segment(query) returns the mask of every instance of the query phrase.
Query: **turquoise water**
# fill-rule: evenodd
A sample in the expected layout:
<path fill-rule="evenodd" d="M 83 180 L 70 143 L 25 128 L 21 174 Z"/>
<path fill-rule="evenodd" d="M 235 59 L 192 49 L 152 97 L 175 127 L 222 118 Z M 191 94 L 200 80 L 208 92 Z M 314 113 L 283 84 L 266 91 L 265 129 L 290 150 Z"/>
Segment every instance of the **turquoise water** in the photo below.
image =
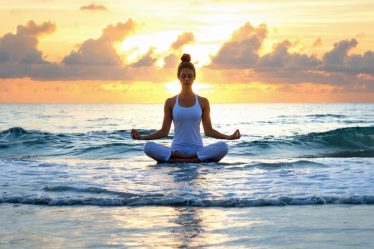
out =
<path fill-rule="evenodd" d="M 36 216 L 45 213 L 51 218 L 56 210 L 74 215 L 78 209 L 82 213 L 116 213 L 121 207 L 129 219 L 139 220 L 146 227 L 151 221 L 125 210 L 145 210 L 152 215 L 152 219 L 163 218 L 170 209 L 190 211 L 194 210 L 205 215 L 199 216 L 200 223 L 210 222 L 208 214 L 217 212 L 228 213 L 235 217 L 215 215 L 215 219 L 224 223 L 233 222 L 236 231 L 250 232 L 252 224 L 241 213 L 260 212 L 270 207 L 269 216 L 289 208 L 288 212 L 301 212 L 299 217 L 304 217 L 300 230 L 303 236 L 310 232 L 311 222 L 303 212 L 311 212 L 322 205 L 326 206 L 321 217 L 334 216 L 334 210 L 350 212 L 342 207 L 361 205 L 366 206 L 357 218 L 373 212 L 374 194 L 374 104 L 219 104 L 210 106 L 213 126 L 222 133 L 229 134 L 240 128 L 242 136 L 240 140 L 228 141 L 229 153 L 220 163 L 197 164 L 158 164 L 143 154 L 144 141 L 135 141 L 130 139 L 130 130 L 135 127 L 142 134 L 149 134 L 162 126 L 163 105 L 84 105 L 62 104 L 0 104 L 0 209 L 7 211 L 0 215 L 0 219 L 7 220 L 4 215 L 16 215 L 31 203 Z M 368 233 L 368 224 L 363 227 L 351 220 L 344 225 L 337 222 L 326 224 L 337 237 L 341 238 L 340 228 L 349 229 L 355 224 L 359 245 Z M 231 241 L 230 237 L 238 239 L 230 228 L 221 227 L 221 231 L 228 239 L 227 245 L 237 246 L 256 245 L 246 240 Z M 59 223 L 70 217 L 66 214 L 36 229 L 57 229 Z M 7 233 L 16 226 L 8 222 L 1 232 L 10 242 L 17 238 Z M 329 244 L 330 248 L 347 246 L 346 240 L 339 239 Z M 170 146 L 173 133 L 173 126 L 168 137 L 157 142 Z M 125 229 L 132 236 L 138 225 L 130 222 Z M 209 246 L 207 240 L 198 240 L 188 246 Z M 141 231 L 145 237 L 152 237 L 153 230 L 145 228 Z M 218 140 L 203 136 L 204 145 Z M 266 225 L 261 236 L 272 236 Z M 257 248 L 267 248 L 266 241 L 262 241 Z M 160 234 L 168 234 L 170 229 L 163 227 Z M 93 236 L 98 236 L 105 231 L 94 230 Z M 95 217 L 99 225 L 105 218 Z M 152 242 L 144 239 L 143 246 Z M 176 241 L 169 246 L 178 247 Z M 29 222 L 35 222 L 34 218 L 29 217 Z M 204 226 L 195 228 L 205 231 Z M 268 245 L 275 245 L 270 239 Z M 265 222 L 272 217 L 264 217 Z"/>

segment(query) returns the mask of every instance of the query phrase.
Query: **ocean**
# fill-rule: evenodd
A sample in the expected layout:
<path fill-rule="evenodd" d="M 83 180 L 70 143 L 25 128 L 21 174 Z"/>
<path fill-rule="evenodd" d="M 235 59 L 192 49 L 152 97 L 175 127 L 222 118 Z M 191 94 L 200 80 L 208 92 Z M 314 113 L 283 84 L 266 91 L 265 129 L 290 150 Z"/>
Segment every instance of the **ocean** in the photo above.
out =
<path fill-rule="evenodd" d="M 338 103 L 333 104 L 211 104 L 211 117 L 214 128 L 225 134 L 231 134 L 239 128 L 242 136 L 239 140 L 226 141 L 230 151 L 220 163 L 196 163 L 158 164 L 143 153 L 144 140 L 131 140 L 130 132 L 134 127 L 141 134 L 149 134 L 161 128 L 163 117 L 163 104 L 0 104 L 0 248 L 130 248 L 134 247 L 157 248 L 317 248 L 374 248 L 374 218 L 374 103 Z M 173 125 L 169 136 L 154 142 L 170 146 L 173 135 Z M 204 145 L 219 141 L 205 136 L 201 127 Z"/>

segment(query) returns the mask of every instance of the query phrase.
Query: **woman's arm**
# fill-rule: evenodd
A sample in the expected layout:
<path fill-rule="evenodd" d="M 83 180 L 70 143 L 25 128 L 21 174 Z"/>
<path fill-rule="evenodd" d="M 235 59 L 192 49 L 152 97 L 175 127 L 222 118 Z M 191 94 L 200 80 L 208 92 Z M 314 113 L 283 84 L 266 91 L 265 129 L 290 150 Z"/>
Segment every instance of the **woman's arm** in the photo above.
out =
<path fill-rule="evenodd" d="M 238 129 L 231 135 L 226 135 L 221 133 L 213 128 L 211 123 L 210 114 L 210 107 L 208 99 L 204 99 L 204 103 L 202 112 L 202 122 L 204 130 L 205 135 L 211 137 L 219 139 L 225 139 L 230 140 L 239 139 L 241 135 L 240 136 L 240 132 Z"/>
<path fill-rule="evenodd" d="M 151 134 L 147 135 L 141 135 L 134 129 L 131 130 L 131 136 L 133 139 L 144 140 L 150 140 L 162 138 L 167 136 L 169 133 L 171 127 L 172 119 L 172 107 L 171 100 L 170 98 L 166 100 L 164 107 L 164 116 L 163 123 L 161 129 Z"/>

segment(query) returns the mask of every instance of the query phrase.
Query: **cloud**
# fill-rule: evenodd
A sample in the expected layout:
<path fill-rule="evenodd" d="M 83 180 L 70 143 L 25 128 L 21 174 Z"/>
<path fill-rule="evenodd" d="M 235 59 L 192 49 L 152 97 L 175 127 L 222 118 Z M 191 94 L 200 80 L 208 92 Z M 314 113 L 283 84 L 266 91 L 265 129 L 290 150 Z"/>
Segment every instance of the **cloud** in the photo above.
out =
<path fill-rule="evenodd" d="M 303 83 L 308 82 L 337 85 L 344 87 L 351 90 L 353 85 L 361 85 L 363 89 L 374 91 L 374 51 L 367 51 L 363 54 L 348 54 L 359 44 L 356 39 L 348 39 L 337 42 L 331 50 L 323 54 L 322 58 L 320 59 L 313 55 L 309 55 L 302 53 L 290 53 L 289 50 L 296 45 L 287 40 L 281 41 L 273 46 L 273 50 L 266 54 L 260 56 L 258 52 L 262 45 L 267 33 L 267 29 L 265 25 L 260 26 L 256 28 L 247 23 L 234 32 L 228 41 L 223 43 L 216 55 L 212 56 L 212 63 L 206 66 L 206 70 L 217 70 L 221 71 L 220 75 L 217 79 L 232 80 L 235 78 L 240 83 L 258 81 L 272 83 Z M 313 47 L 321 45 L 321 39 L 319 38 L 314 42 Z M 210 71 L 210 75 L 217 75 Z"/>
<path fill-rule="evenodd" d="M 194 34 L 191 32 L 185 32 L 177 36 L 175 41 L 171 44 L 170 49 L 171 53 L 169 53 L 165 56 L 163 58 L 164 64 L 163 68 L 169 69 L 173 68 L 174 71 L 177 66 L 180 61 L 180 58 L 182 54 L 181 51 L 184 46 L 188 44 L 192 44 L 196 42 Z"/>
<path fill-rule="evenodd" d="M 291 54 L 287 51 L 291 46 L 291 42 L 288 40 L 284 40 L 274 46 L 274 50 L 270 53 L 263 56 L 259 59 L 256 68 L 260 70 L 267 68 L 278 68 L 297 69 L 308 68 L 317 66 L 321 64 L 319 60 L 313 56 L 308 56 L 304 54 L 299 54 L 297 53 Z"/>
<path fill-rule="evenodd" d="M 174 54 L 170 54 L 166 56 L 163 59 L 165 64 L 164 65 L 165 68 L 174 68 L 178 65 L 179 59 L 180 58 L 176 55 Z"/>
<path fill-rule="evenodd" d="M 194 34 L 186 32 L 179 35 L 166 51 L 156 54 L 155 48 L 151 48 L 134 63 L 125 64 L 126 55 L 120 54 L 114 47 L 116 43 L 121 43 L 136 31 L 137 25 L 131 18 L 125 22 L 110 24 L 103 28 L 101 35 L 97 38 L 91 38 L 84 41 L 75 49 L 70 52 L 58 63 L 49 62 L 43 57 L 43 53 L 38 48 L 38 44 L 42 36 L 52 33 L 56 30 L 56 25 L 50 22 L 37 24 L 33 21 L 18 26 L 15 34 L 9 33 L 0 38 L 0 78 L 22 78 L 26 77 L 36 80 L 46 81 L 51 80 L 107 80 L 163 82 L 175 78 L 176 68 L 180 60 L 182 47 L 195 41 Z M 227 41 L 223 42 L 217 53 L 211 57 L 211 63 L 201 69 L 200 80 L 209 83 L 241 83 L 264 82 L 270 84 L 284 84 L 315 83 L 335 86 L 354 91 L 374 91 L 374 51 L 366 51 L 360 55 L 353 53 L 358 44 L 357 39 L 347 39 L 336 42 L 331 49 L 318 58 L 314 55 L 309 55 L 302 52 L 292 52 L 298 44 L 286 39 L 274 44 L 272 50 L 265 54 L 259 54 L 269 31 L 264 23 L 255 28 L 250 23 L 246 23 L 234 31 Z M 154 64 L 160 59 L 164 59 L 164 66 L 160 68 Z M 319 37 L 314 44 L 321 42 Z"/>
<path fill-rule="evenodd" d="M 322 45 L 322 41 L 320 37 L 318 37 L 313 43 L 312 47 L 320 47 Z"/>
<path fill-rule="evenodd" d="M 158 58 L 155 58 L 153 54 L 154 54 L 154 48 L 150 48 L 148 52 L 142 56 L 139 60 L 131 65 L 131 66 L 136 67 L 148 67 L 152 66 L 156 63 L 157 59 Z"/>
<path fill-rule="evenodd" d="M 229 40 L 223 44 L 216 55 L 212 57 L 212 62 L 210 66 L 214 68 L 224 68 L 228 67 L 233 68 L 243 68 L 250 67 L 257 64 L 259 58 L 258 51 L 267 35 L 268 32 L 266 24 L 262 24 L 257 28 L 253 27 L 250 23 L 247 23 L 234 32 Z"/>
<path fill-rule="evenodd" d="M 323 61 L 325 65 L 338 65 L 343 63 L 345 58 L 347 54 L 350 49 L 355 47 L 358 43 L 356 39 L 351 39 L 353 40 L 344 40 L 334 44 L 334 48 L 329 52 L 325 53 L 323 57 Z"/>
<path fill-rule="evenodd" d="M 185 32 L 181 34 L 180 34 L 175 41 L 171 44 L 170 51 L 172 51 L 172 53 L 170 53 L 166 56 L 163 58 L 164 64 L 164 68 L 173 68 L 175 69 L 180 61 L 180 56 L 181 58 L 182 53 L 181 51 L 184 46 L 188 44 L 192 44 L 196 42 L 194 34 L 191 32 Z"/>
<path fill-rule="evenodd" d="M 77 51 L 73 51 L 63 59 L 62 63 L 69 65 L 79 64 L 88 65 L 121 65 L 121 61 L 120 57 L 115 50 L 113 44 L 117 42 L 121 42 L 124 38 L 128 36 L 135 31 L 135 23 L 131 18 L 125 23 L 118 22 L 116 25 L 111 24 L 104 28 L 101 36 L 97 39 L 89 39 L 81 44 Z"/>
<path fill-rule="evenodd" d="M 15 34 L 9 33 L 0 38 L 0 63 L 9 63 L 32 64 L 41 64 L 48 63 L 43 58 L 42 52 L 38 50 L 38 40 L 41 36 L 52 33 L 56 30 L 56 24 L 49 22 L 45 22 L 39 25 L 37 25 L 34 21 L 30 20 L 24 25 L 18 25 L 17 30 Z"/>
<path fill-rule="evenodd" d="M 29 22 L 27 25 L 19 26 L 17 34 L 7 34 L 1 38 L 0 60 L 4 63 L 0 63 L 0 78 L 29 78 L 35 80 L 45 81 L 56 80 L 66 81 L 73 80 L 119 80 L 128 81 L 141 80 L 158 82 L 162 81 L 170 75 L 170 69 L 160 69 L 154 66 L 156 60 L 152 48 L 134 64 L 127 65 L 122 62 L 119 55 L 114 48 L 115 43 L 120 42 L 135 31 L 136 25 L 131 18 L 127 22 L 107 25 L 103 30 L 101 36 L 96 39 L 88 39 L 81 44 L 76 50 L 72 51 L 59 63 L 54 63 L 42 60 L 42 52 L 36 49 L 39 37 L 44 34 L 52 32 L 54 26 L 47 23 L 37 25 L 33 22 Z M 29 63 L 21 63 L 26 59 L 30 58 L 31 51 L 40 56 Z M 10 47 L 6 42 L 10 36 L 13 40 L 13 46 Z M 28 53 L 22 52 L 25 47 Z"/>
<path fill-rule="evenodd" d="M 188 44 L 191 44 L 195 42 L 195 39 L 193 33 L 189 32 L 185 32 L 178 36 L 176 41 L 172 43 L 171 48 L 175 50 L 179 50 L 180 49 L 184 46 Z"/>
<path fill-rule="evenodd" d="M 355 38 L 350 40 L 343 40 L 339 42 L 334 44 L 334 48 L 329 52 L 325 53 L 323 57 L 323 65 L 322 70 L 333 72 L 344 72 L 354 74 L 370 74 L 374 76 L 374 51 L 367 51 L 362 55 L 356 54 L 348 55 L 349 51 L 350 51 L 358 45 L 358 42 Z"/>
<path fill-rule="evenodd" d="M 99 10 L 97 11 L 105 11 L 108 9 L 103 5 L 98 5 L 93 3 L 93 4 L 81 6 L 80 9 L 81 10 L 95 11 Z"/>

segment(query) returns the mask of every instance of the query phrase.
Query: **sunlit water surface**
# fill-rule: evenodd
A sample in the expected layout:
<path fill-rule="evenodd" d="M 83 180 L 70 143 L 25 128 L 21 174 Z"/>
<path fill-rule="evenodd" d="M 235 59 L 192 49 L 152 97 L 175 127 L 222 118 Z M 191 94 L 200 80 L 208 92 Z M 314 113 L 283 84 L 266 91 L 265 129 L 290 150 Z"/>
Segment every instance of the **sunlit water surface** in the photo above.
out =
<path fill-rule="evenodd" d="M 207 246 L 269 248 L 301 248 L 300 243 L 304 242 L 304 248 L 315 248 L 318 241 L 326 248 L 347 248 L 372 247 L 374 243 L 368 235 L 373 232 L 372 216 L 374 199 L 374 104 L 228 104 L 211 106 L 211 117 L 214 128 L 228 135 L 240 128 L 242 136 L 240 140 L 228 141 L 229 153 L 220 163 L 172 164 L 158 164 L 143 154 L 144 141 L 135 141 L 130 138 L 130 129 L 137 128 L 141 134 L 149 134 L 162 127 L 163 105 L 80 105 L 58 104 L 0 104 L 0 217 L 2 226 L 0 247 L 29 245 L 33 248 L 55 246 L 70 240 L 68 247 L 148 246 L 153 247 L 194 247 Z M 173 134 L 173 126 L 168 137 L 157 142 L 170 146 Z M 281 237 L 296 233 L 300 236 L 288 241 Z M 201 129 L 205 145 L 218 141 L 204 136 Z M 341 235 L 348 231 L 356 236 L 353 240 Z M 82 240 L 73 240 L 73 233 L 82 236 Z M 47 237 L 55 235 L 54 245 Z M 60 231 L 71 228 L 72 234 Z M 14 231 L 22 231 L 22 236 Z"/>

